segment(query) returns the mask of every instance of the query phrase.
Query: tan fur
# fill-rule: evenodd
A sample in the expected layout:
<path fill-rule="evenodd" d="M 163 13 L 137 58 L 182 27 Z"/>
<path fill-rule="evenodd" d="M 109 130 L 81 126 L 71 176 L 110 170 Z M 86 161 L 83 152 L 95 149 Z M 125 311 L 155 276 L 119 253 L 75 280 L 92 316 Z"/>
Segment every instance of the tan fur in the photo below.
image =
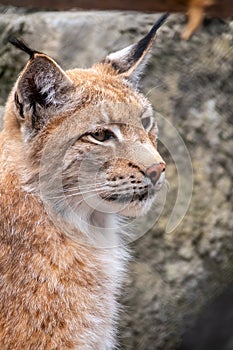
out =
<path fill-rule="evenodd" d="M 124 208 L 121 203 L 107 202 L 107 206 L 117 213 L 103 213 L 90 207 L 84 191 L 77 191 L 83 171 L 86 188 L 91 193 L 94 181 L 100 197 L 104 199 L 116 189 L 120 191 L 127 184 L 126 194 L 140 193 L 142 186 L 158 190 L 161 186 L 160 180 L 153 186 L 145 176 L 145 172 L 152 164 L 164 163 L 156 149 L 155 126 L 148 131 L 143 128 L 141 119 L 146 110 L 151 115 L 150 103 L 133 87 L 127 74 L 118 74 L 109 62 L 100 63 L 87 70 L 76 69 L 65 72 L 48 56 L 36 53 L 26 65 L 10 95 L 5 108 L 3 131 L 0 135 L 0 272 L 0 350 L 64 350 L 68 349 L 99 350 L 113 349 L 115 345 L 115 324 L 118 314 L 117 298 L 122 281 L 125 263 L 128 254 L 122 242 L 123 231 L 116 223 L 120 217 L 139 215 L 146 211 L 153 200 L 137 202 L 137 197 Z M 89 135 L 96 129 L 105 126 L 119 134 L 119 139 L 109 140 L 104 146 Z M 95 178 L 86 171 L 85 155 L 95 152 L 91 159 L 95 169 L 97 159 L 103 160 Z M 104 180 L 108 184 L 112 184 L 111 190 L 107 187 L 102 188 L 97 184 Z M 107 232 L 107 245 L 103 247 L 103 241 L 102 232 Z M 76 220 L 83 216 L 88 221 L 83 224 Z M 62 194 L 59 185 L 59 175 L 62 175 Z M 106 224 L 110 222 L 113 226 L 110 231 Z M 68 140 L 77 140 L 67 144 Z M 101 223 L 99 228 L 96 222 Z"/>

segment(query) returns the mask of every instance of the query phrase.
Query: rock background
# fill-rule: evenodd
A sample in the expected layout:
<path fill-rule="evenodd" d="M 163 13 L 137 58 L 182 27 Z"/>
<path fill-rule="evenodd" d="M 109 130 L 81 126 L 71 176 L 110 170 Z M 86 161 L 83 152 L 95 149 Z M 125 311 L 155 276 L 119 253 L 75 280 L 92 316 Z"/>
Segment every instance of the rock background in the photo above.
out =
<path fill-rule="evenodd" d="M 221 332 L 213 321 L 220 317 L 219 313 L 223 308 L 210 307 L 212 303 L 227 287 L 232 299 L 233 293 L 230 287 L 233 277 L 232 265 L 233 259 L 232 171 L 233 135 L 233 22 L 214 19 L 206 20 L 201 30 L 188 42 L 181 41 L 179 36 L 185 21 L 183 15 L 172 15 L 159 32 L 142 84 L 142 88 L 158 112 L 165 118 L 158 116 L 161 137 L 160 150 L 167 163 L 167 178 L 169 185 L 165 206 L 161 216 L 153 229 L 131 244 L 135 256 L 130 265 L 130 270 L 121 301 L 125 307 L 120 324 L 120 349 L 135 350 L 195 350 L 233 350 L 232 333 L 222 334 L 222 342 L 217 346 L 216 338 Z M 8 36 L 13 35 L 22 38 L 38 50 L 46 52 L 61 64 L 63 68 L 88 67 L 111 51 L 122 48 L 139 39 L 150 27 L 158 16 L 140 13 L 102 12 L 34 12 L 1 7 L 0 12 L 0 105 L 4 105 L 7 96 L 19 72 L 27 60 L 25 55 L 6 43 Z M 171 123 L 183 140 L 191 157 L 193 172 L 193 186 L 192 197 L 189 209 L 179 226 L 170 233 L 165 231 L 179 189 L 187 194 L 192 184 L 190 174 L 186 173 L 186 166 L 183 149 L 175 141 L 167 122 Z M 224 329 L 232 329 L 233 315 L 233 306 L 227 307 Z M 193 332 L 189 330 L 195 323 L 198 318 L 203 326 L 195 326 Z M 181 185 L 177 182 L 180 169 L 183 174 Z M 145 222 L 140 226 L 144 229 Z"/>

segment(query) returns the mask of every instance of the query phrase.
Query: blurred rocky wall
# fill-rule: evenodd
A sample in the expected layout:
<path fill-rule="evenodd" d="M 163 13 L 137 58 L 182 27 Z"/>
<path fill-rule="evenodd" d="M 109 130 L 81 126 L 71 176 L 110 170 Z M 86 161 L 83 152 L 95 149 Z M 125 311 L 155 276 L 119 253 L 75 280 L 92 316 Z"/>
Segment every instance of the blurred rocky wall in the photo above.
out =
<path fill-rule="evenodd" d="M 178 348 L 183 335 L 195 321 L 201 311 L 232 282 L 233 244 L 232 186 L 233 118 L 233 22 L 229 20 L 207 19 L 200 30 L 187 42 L 181 41 L 179 35 L 185 22 L 184 15 L 172 15 L 160 30 L 152 51 L 152 56 L 146 70 L 142 83 L 142 89 L 156 109 L 160 132 L 159 148 L 167 164 L 166 203 L 161 214 L 154 227 L 130 245 L 134 253 L 134 258 L 130 264 L 128 277 L 121 301 L 125 307 L 121 317 L 119 337 L 122 350 L 174 350 Z M 61 64 L 64 69 L 76 67 L 88 67 L 111 51 L 123 48 L 142 37 L 156 20 L 159 15 L 128 12 L 41 12 L 36 13 L 10 8 L 0 8 L 0 105 L 3 106 L 13 83 L 27 59 L 26 55 L 18 51 L 7 43 L 7 38 L 11 35 L 22 38 L 33 47 L 50 55 Z M 167 226 L 177 198 L 179 199 L 169 231 Z M 158 207 L 148 220 L 153 224 Z M 142 233 L 147 222 L 140 222 Z M 184 214 L 183 219 L 176 228 L 172 229 Z M 187 171 L 191 163 L 193 173 Z"/>

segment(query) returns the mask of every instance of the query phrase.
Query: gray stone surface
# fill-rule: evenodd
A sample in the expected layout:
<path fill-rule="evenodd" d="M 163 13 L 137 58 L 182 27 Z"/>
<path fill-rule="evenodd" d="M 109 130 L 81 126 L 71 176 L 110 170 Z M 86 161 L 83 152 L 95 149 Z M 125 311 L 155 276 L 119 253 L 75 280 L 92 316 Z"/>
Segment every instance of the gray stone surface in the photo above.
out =
<path fill-rule="evenodd" d="M 232 188 L 233 112 L 233 22 L 213 19 L 206 21 L 202 29 L 187 43 L 178 39 L 185 19 L 180 15 L 172 15 L 165 26 L 161 29 L 153 49 L 151 60 L 142 83 L 143 89 L 159 113 L 167 118 L 158 117 L 160 129 L 160 150 L 167 163 L 167 178 L 169 185 L 164 210 L 154 228 L 130 245 L 135 252 L 121 301 L 125 307 L 120 324 L 120 337 L 121 349 L 134 350 L 174 350 L 178 345 L 182 335 L 194 321 L 203 306 L 207 304 L 232 281 L 233 243 Z M 0 104 L 3 104 L 15 78 L 26 61 L 26 56 L 5 43 L 8 36 L 13 35 L 23 38 L 38 50 L 45 51 L 60 63 L 64 68 L 87 67 L 110 51 L 122 48 L 140 38 L 155 21 L 158 15 L 112 12 L 61 12 L 19 13 L 13 9 L 2 12 L 0 19 Z M 190 155 L 193 169 L 194 182 L 190 206 L 180 225 L 170 233 L 166 232 L 166 227 L 179 190 L 188 193 L 192 186 L 191 177 L 187 172 L 184 148 L 181 142 L 176 142 L 175 129 L 184 142 Z M 181 210 L 189 201 L 184 195 Z M 142 222 L 142 232 L 146 223 Z M 153 221 L 152 213 L 149 220 Z"/>

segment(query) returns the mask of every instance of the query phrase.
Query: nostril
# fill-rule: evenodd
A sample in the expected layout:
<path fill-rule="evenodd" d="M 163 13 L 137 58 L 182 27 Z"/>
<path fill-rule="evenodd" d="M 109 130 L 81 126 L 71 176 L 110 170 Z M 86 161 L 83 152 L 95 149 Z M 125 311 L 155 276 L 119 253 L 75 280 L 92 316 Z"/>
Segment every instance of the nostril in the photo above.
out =
<path fill-rule="evenodd" d="M 165 163 L 160 163 L 161 171 L 162 172 L 164 172 L 166 168 L 166 164 Z"/>
<path fill-rule="evenodd" d="M 156 163 L 147 168 L 145 172 L 146 176 L 150 178 L 151 181 L 154 185 L 157 182 L 160 177 L 161 173 L 165 171 L 166 165 L 163 163 Z"/>

